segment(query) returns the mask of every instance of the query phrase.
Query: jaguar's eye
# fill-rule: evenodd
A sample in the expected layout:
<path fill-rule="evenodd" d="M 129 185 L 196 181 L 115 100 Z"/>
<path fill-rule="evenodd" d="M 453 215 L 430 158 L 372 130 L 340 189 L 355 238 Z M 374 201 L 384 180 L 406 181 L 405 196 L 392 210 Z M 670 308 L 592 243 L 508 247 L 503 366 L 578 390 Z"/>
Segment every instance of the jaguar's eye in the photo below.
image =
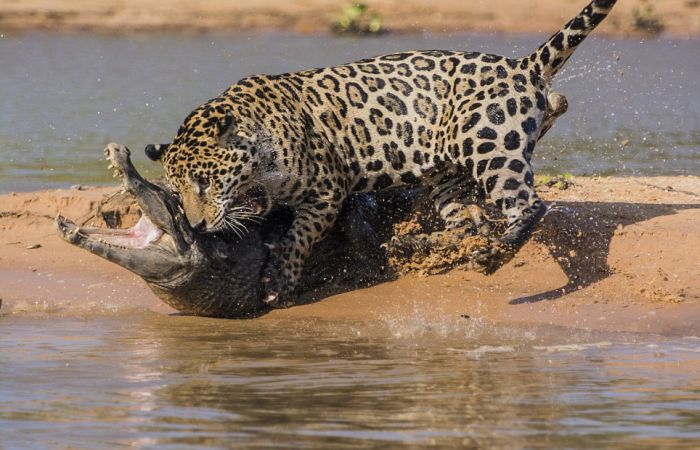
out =
<path fill-rule="evenodd" d="M 200 176 L 197 181 L 200 186 L 203 187 L 208 187 L 210 183 L 209 179 L 208 178 L 204 176 Z"/>
<path fill-rule="evenodd" d="M 210 183 L 209 178 L 205 175 L 190 173 L 190 178 L 194 184 L 196 184 L 200 189 L 204 189 L 208 187 Z"/>

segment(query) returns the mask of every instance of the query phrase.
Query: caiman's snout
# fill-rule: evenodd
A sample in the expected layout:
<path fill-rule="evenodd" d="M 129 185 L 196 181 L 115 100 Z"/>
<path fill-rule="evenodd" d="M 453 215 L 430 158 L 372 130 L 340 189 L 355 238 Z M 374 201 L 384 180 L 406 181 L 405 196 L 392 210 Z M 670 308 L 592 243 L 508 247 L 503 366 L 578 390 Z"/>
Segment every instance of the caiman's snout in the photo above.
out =
<path fill-rule="evenodd" d="M 77 246 L 84 237 L 78 233 L 78 227 L 72 222 L 60 215 L 59 215 L 54 219 L 54 223 L 59 233 L 59 236 L 66 241 Z"/>
<path fill-rule="evenodd" d="M 153 224 L 153 222 L 144 214 L 137 224 L 127 229 L 116 229 L 92 227 L 80 227 L 71 221 L 61 216 L 56 216 L 55 223 L 59 236 L 64 240 L 123 267 L 150 281 L 165 279 L 169 278 L 187 269 L 186 264 L 187 258 L 176 250 L 172 238 Z"/>

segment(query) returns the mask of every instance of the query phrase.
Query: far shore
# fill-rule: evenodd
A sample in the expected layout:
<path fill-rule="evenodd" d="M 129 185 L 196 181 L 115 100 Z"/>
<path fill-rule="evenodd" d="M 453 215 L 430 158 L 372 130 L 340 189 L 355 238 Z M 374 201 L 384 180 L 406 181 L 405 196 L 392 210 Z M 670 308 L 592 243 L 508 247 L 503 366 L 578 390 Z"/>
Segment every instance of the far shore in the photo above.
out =
<path fill-rule="evenodd" d="M 675 177 L 575 178 L 569 189 L 539 188 L 543 197 L 553 208 L 529 243 L 505 266 L 490 277 L 458 268 L 442 275 L 429 276 L 407 275 L 397 280 L 328 297 L 315 303 L 272 312 L 256 320 L 284 318 L 342 321 L 443 319 L 448 320 L 471 320 L 510 324 L 548 324 L 580 329 L 700 336 L 700 260 L 696 254 L 700 244 L 700 177 L 679 176 Z M 135 311 L 169 314 L 175 312 L 157 298 L 140 278 L 113 264 L 59 240 L 52 219 L 59 213 L 81 224 L 89 224 L 100 201 L 118 189 L 113 187 L 42 191 L 0 195 L 0 315 L 85 316 Z M 139 212 L 128 211 L 134 220 Z"/>
<path fill-rule="evenodd" d="M 197 1 L 175 0 L 153 0 L 145 2 L 138 0 L 93 0 L 88 2 L 76 0 L 0 0 L 0 35 L 13 31 L 43 30 L 60 31 L 85 31 L 103 33 L 123 33 L 169 31 L 197 32 L 208 31 L 238 32 L 254 30 L 261 31 L 287 31 L 303 33 L 327 32 L 344 6 L 354 2 L 338 0 L 258 0 L 254 1 L 208 0 Z M 446 33 L 472 31 L 553 33 L 585 6 L 586 0 L 496 0 L 486 1 L 444 0 L 429 2 L 414 0 L 367 0 L 370 11 L 379 15 L 383 27 L 392 32 L 427 32 Z M 684 37 L 700 36 L 700 0 L 666 0 L 662 2 L 639 0 L 626 0 L 618 3 L 610 17 L 603 23 L 597 33 L 616 36 L 644 35 L 659 33 Z"/>

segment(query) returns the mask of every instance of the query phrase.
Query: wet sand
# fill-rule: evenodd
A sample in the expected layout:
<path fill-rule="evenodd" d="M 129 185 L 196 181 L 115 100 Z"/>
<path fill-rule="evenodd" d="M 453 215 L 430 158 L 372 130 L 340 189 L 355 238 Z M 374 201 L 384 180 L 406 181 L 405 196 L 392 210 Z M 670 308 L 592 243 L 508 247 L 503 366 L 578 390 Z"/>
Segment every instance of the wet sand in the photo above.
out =
<path fill-rule="evenodd" d="M 88 2 L 76 0 L 0 0 L 0 31 L 38 29 L 61 31 L 82 30 L 109 32 L 157 31 L 161 30 L 238 32 L 245 30 L 285 30 L 299 32 L 327 31 L 344 5 L 351 2 L 335 0 L 268 0 L 248 1 L 208 0 L 193 2 L 182 0 L 157 0 L 146 2 L 135 0 L 95 0 Z M 502 0 L 482 1 L 444 0 L 428 3 L 415 0 L 368 0 L 369 9 L 380 14 L 383 26 L 390 30 L 404 32 L 427 31 L 440 32 L 468 31 L 549 32 L 556 30 L 584 6 L 585 0 L 552 1 L 548 0 Z M 700 2 L 692 0 L 667 0 L 659 3 L 641 0 L 629 0 L 618 4 L 609 18 L 602 24 L 600 33 L 611 35 L 639 34 L 634 25 L 634 12 L 643 10 L 650 5 L 653 9 L 652 15 L 663 23 L 665 32 L 677 36 L 694 36 L 700 34 Z"/>
<path fill-rule="evenodd" d="M 289 318 L 348 320 L 374 319 L 408 321 L 439 317 L 449 320 L 482 320 L 499 323 L 549 324 L 584 329 L 658 333 L 674 335 L 700 335 L 700 222 L 700 177 L 634 177 L 626 178 L 577 178 L 569 189 L 540 188 L 543 197 L 554 207 L 533 238 L 510 263 L 490 277 L 460 269 L 434 276 L 407 275 L 398 280 L 325 298 L 317 303 L 275 311 L 257 320 Z M 61 241 L 54 232 L 52 220 L 58 212 L 80 223 L 88 220 L 99 203 L 117 188 L 89 188 L 85 190 L 56 190 L 0 195 L 0 296 L 4 302 L 0 312 L 13 314 L 88 315 L 141 310 L 165 314 L 174 312 L 155 297 L 142 280 L 121 268 Z M 137 211 L 124 211 L 135 218 Z"/>

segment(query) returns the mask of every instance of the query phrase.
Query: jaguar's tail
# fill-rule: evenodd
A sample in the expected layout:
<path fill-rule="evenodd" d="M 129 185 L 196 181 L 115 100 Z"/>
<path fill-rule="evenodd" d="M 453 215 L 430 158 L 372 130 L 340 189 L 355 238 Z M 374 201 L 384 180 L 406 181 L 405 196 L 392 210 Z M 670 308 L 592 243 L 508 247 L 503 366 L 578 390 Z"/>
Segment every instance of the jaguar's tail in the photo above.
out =
<path fill-rule="evenodd" d="M 585 38 L 611 11 L 617 0 L 593 0 L 575 17 L 568 22 L 563 28 L 552 36 L 547 42 L 543 44 L 529 57 L 532 62 L 538 63 L 541 69 L 541 76 L 549 80 L 555 75 L 573 53 L 577 47 Z"/>

